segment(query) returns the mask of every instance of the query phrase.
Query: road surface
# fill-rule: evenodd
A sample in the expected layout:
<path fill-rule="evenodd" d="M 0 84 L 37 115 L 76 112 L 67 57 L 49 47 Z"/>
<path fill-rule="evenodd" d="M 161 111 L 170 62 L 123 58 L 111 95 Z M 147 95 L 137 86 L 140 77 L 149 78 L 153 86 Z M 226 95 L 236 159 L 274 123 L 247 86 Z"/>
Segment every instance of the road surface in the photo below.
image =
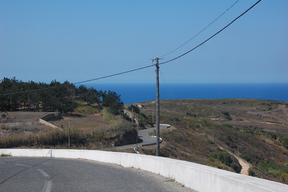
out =
<path fill-rule="evenodd" d="M 149 133 L 153 132 L 155 130 L 156 132 L 156 127 L 154 127 L 147 129 L 138 131 L 138 134 L 139 140 L 142 140 L 142 142 L 137 144 L 138 148 L 140 146 L 145 146 L 152 145 L 156 144 L 156 138 L 149 136 Z M 121 146 L 114 147 L 117 149 L 132 148 L 134 148 L 136 147 L 136 143 L 134 144 L 127 145 Z M 168 124 L 160 124 L 160 129 L 170 128 L 169 127 L 171 126 Z"/>
<path fill-rule="evenodd" d="M 140 170 L 138 170 L 131 168 L 124 168 L 120 166 L 107 164 L 85 160 L 62 159 L 54 158 L 38 158 L 16 157 L 0 157 L 0 191 L 11 192 L 29 192 L 33 191 L 52 192 L 61 192 L 65 191 L 76 192 L 83 191 L 90 192 L 123 191 L 144 191 L 183 191 L 192 192 L 192 190 L 184 187 L 164 177 Z"/>

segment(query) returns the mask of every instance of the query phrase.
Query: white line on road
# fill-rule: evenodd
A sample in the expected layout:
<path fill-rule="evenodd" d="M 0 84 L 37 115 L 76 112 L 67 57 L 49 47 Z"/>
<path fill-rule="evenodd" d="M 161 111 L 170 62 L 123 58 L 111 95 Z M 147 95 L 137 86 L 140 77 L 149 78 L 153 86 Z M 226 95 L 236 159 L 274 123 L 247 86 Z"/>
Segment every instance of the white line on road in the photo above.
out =
<path fill-rule="evenodd" d="M 52 187 L 53 183 L 50 179 L 50 176 L 44 171 L 40 169 L 36 169 L 46 178 L 44 186 L 42 190 L 42 192 L 50 192 L 52 191 Z"/>
<path fill-rule="evenodd" d="M 20 164 L 16 164 L 14 165 L 26 167 L 30 167 L 32 166 Z"/>

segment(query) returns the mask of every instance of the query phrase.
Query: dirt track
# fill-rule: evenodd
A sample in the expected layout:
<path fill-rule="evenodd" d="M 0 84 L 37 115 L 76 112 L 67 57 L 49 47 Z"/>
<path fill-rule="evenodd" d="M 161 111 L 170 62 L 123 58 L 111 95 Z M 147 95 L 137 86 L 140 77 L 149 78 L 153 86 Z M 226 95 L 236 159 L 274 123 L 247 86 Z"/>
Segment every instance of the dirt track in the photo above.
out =
<path fill-rule="evenodd" d="M 229 151 L 230 150 L 225 149 L 218 145 L 219 148 L 226 151 L 233 156 L 239 161 L 239 163 L 242 167 L 241 171 L 240 173 L 245 175 L 249 175 L 249 170 L 252 166 L 252 165 L 243 159 Z"/>

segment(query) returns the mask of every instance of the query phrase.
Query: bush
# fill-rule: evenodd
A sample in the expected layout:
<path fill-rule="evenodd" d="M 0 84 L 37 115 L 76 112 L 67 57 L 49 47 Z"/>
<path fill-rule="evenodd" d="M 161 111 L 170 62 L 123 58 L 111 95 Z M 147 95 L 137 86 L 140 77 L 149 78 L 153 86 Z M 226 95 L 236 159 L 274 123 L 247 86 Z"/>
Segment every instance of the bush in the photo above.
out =
<path fill-rule="evenodd" d="M 221 125 L 231 128 L 234 127 L 232 125 L 227 123 L 224 123 Z"/>
<path fill-rule="evenodd" d="M 248 162 L 252 164 L 256 164 L 262 160 L 260 157 L 254 154 L 248 154 L 244 155 L 240 155 L 240 157 L 244 159 Z"/>
<path fill-rule="evenodd" d="M 283 136 L 279 138 L 279 140 L 282 144 L 284 147 L 288 149 L 288 136 Z"/>
<path fill-rule="evenodd" d="M 132 111 L 136 113 L 140 113 L 140 108 L 138 106 L 134 105 L 130 105 L 128 108 L 128 110 Z"/>
<path fill-rule="evenodd" d="M 160 155 L 164 157 L 169 157 L 169 153 L 167 149 L 163 148 L 161 148 L 160 151 Z"/>
<path fill-rule="evenodd" d="M 283 174 L 285 177 L 288 173 L 288 167 L 285 166 L 285 165 L 277 163 L 278 162 L 267 160 L 263 161 L 261 161 L 258 165 L 260 169 L 264 170 L 269 174 L 274 177 L 279 178 L 283 177 Z"/>
<path fill-rule="evenodd" d="M 222 111 L 222 114 L 226 116 L 224 117 L 228 120 L 232 120 L 232 119 L 228 111 Z"/>
<path fill-rule="evenodd" d="M 249 168 L 248 172 L 249 176 L 254 176 L 255 178 L 256 174 L 253 169 Z"/>
<path fill-rule="evenodd" d="M 220 152 L 216 153 L 212 153 L 209 158 L 213 158 L 218 160 L 224 164 L 232 168 L 235 172 L 239 173 L 240 172 L 242 167 L 241 166 L 236 158 L 232 158 L 230 154 L 223 152 Z"/>
<path fill-rule="evenodd" d="M 225 111 L 222 111 L 222 115 L 223 114 L 226 116 L 230 116 L 229 112 Z"/>
<path fill-rule="evenodd" d="M 229 166 L 233 161 L 231 157 L 228 153 L 222 152 L 218 152 L 220 153 L 213 153 L 209 156 L 215 159 L 217 159 L 223 163 Z"/>
<path fill-rule="evenodd" d="M 273 132 L 266 132 L 267 136 L 268 136 L 272 139 L 276 139 L 275 140 L 277 139 L 277 135 Z"/>

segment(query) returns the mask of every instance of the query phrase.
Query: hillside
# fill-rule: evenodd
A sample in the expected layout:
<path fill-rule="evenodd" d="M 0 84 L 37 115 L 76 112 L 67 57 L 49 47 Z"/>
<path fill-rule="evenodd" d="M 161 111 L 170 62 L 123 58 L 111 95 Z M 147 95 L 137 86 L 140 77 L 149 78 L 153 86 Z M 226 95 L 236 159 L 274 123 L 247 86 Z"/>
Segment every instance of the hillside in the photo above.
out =
<path fill-rule="evenodd" d="M 241 167 L 237 159 L 239 157 L 249 162 L 252 166 L 248 171 L 249 175 L 280 182 L 288 183 L 288 126 L 287 122 L 288 112 L 288 103 L 275 101 L 242 99 L 192 100 L 160 100 L 160 121 L 164 124 L 171 124 L 170 128 L 161 130 L 161 137 L 163 141 L 161 145 L 161 156 L 189 161 L 240 173 Z M 133 149 L 118 149 L 111 147 L 135 143 L 137 134 L 136 124 L 140 125 L 139 129 L 149 128 L 155 121 L 155 101 L 143 102 L 125 106 L 125 112 L 117 115 L 111 113 L 108 108 L 101 108 L 98 104 L 90 105 L 86 102 L 80 101 L 78 107 L 72 112 L 68 113 L 49 121 L 61 129 L 53 129 L 39 124 L 12 127 L 0 126 L 0 147 L 43 148 L 68 148 L 68 133 L 71 137 L 71 148 L 110 150 L 135 153 Z M 19 112 L 8 112 L 9 119 L 4 122 L 36 121 L 44 112 Z M 155 155 L 156 147 L 152 146 L 138 147 L 141 154 Z"/>
<path fill-rule="evenodd" d="M 260 100 L 236 99 L 220 99 L 218 100 L 161 100 L 160 105 L 161 105 L 160 122 L 172 125 L 172 128 L 161 131 L 161 137 L 164 141 L 161 146 L 161 155 L 167 157 L 186 160 L 216 167 L 232 171 L 239 172 L 239 168 L 235 160 L 232 156 L 227 154 L 227 150 L 251 163 L 253 166 L 249 171 L 250 175 L 281 182 L 288 183 L 288 126 L 287 122 L 288 112 L 288 104 L 284 102 Z M 136 103 L 141 106 L 141 111 L 153 121 L 153 116 L 155 116 L 155 105 L 154 101 Z M 144 148 L 140 148 L 140 152 L 148 154 L 155 154 L 155 147 Z M 231 156 L 231 159 L 227 157 Z"/>

